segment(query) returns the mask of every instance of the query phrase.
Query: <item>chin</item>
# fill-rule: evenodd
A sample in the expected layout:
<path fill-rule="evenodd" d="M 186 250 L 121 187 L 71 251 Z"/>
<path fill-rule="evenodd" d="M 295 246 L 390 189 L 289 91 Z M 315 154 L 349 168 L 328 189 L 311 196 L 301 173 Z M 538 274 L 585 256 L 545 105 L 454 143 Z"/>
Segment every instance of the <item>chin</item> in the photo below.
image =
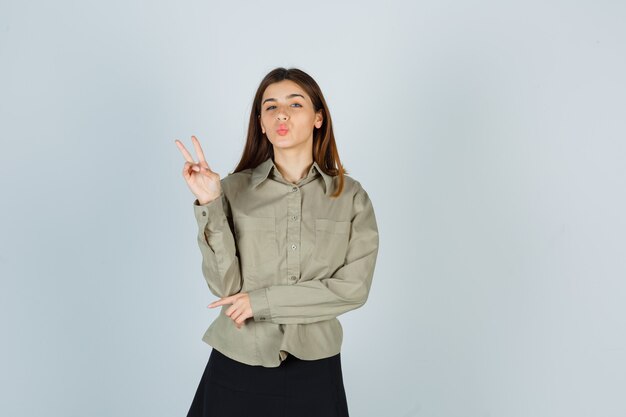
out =
<path fill-rule="evenodd" d="M 278 138 L 274 140 L 273 139 L 272 144 L 273 146 L 281 148 L 286 148 L 291 147 L 298 144 L 294 144 L 292 140 L 288 138 Z"/>

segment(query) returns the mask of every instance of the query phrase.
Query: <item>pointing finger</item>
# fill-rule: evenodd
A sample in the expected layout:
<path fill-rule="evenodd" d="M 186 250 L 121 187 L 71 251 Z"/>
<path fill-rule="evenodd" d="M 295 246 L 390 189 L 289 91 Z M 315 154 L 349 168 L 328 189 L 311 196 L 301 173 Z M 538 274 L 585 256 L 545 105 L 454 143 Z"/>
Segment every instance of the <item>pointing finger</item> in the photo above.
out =
<path fill-rule="evenodd" d="M 192 136 L 192 141 L 197 154 L 198 155 L 199 163 L 200 164 L 205 167 L 210 169 L 207 162 L 206 162 L 204 154 L 198 139 L 194 136 Z"/>
<path fill-rule="evenodd" d="M 221 299 L 212 303 L 207 306 L 210 308 L 211 308 L 227 304 L 232 304 L 231 297 L 227 297 L 222 299 Z"/>

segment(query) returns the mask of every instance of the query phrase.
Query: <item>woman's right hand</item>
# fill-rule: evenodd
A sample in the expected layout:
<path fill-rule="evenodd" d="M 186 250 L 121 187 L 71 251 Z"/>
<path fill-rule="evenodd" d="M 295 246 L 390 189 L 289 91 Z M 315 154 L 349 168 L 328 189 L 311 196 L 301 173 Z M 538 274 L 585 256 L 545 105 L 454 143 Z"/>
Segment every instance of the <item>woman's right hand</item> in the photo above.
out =
<path fill-rule="evenodd" d="M 192 141 L 199 159 L 198 163 L 195 163 L 192 156 L 187 150 L 180 140 L 175 140 L 176 145 L 180 150 L 186 160 L 183 169 L 183 175 L 190 189 L 198 200 L 199 204 L 203 205 L 208 203 L 219 197 L 221 193 L 221 184 L 219 175 L 211 170 L 205 159 L 200 143 L 196 137 L 192 135 Z"/>

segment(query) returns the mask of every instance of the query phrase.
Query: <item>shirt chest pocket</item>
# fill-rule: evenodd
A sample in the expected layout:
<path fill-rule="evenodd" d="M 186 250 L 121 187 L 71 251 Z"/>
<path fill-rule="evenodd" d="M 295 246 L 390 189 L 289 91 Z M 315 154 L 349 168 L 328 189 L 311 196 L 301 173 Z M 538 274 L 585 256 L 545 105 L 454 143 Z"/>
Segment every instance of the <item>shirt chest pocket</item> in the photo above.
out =
<path fill-rule="evenodd" d="M 316 219 L 315 224 L 315 246 L 313 256 L 316 260 L 330 266 L 339 266 L 343 265 L 348 247 L 351 224 L 349 221 L 338 221 L 327 219 Z"/>
<path fill-rule="evenodd" d="M 278 253 L 276 234 L 275 217 L 247 217 L 235 217 L 234 221 L 236 238 L 240 256 L 240 263 L 244 269 L 266 265 L 276 261 Z"/>

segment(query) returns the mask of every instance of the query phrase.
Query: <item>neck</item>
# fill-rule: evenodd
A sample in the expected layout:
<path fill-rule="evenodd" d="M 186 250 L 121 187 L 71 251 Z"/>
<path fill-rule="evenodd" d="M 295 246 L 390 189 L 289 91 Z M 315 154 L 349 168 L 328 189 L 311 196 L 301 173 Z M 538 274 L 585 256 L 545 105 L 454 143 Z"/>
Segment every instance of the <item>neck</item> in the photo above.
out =
<path fill-rule="evenodd" d="M 274 157 L 274 163 L 278 170 L 285 180 L 294 183 L 305 177 L 313 162 L 311 149 L 306 152 L 299 152 L 292 150 L 275 150 Z"/>

